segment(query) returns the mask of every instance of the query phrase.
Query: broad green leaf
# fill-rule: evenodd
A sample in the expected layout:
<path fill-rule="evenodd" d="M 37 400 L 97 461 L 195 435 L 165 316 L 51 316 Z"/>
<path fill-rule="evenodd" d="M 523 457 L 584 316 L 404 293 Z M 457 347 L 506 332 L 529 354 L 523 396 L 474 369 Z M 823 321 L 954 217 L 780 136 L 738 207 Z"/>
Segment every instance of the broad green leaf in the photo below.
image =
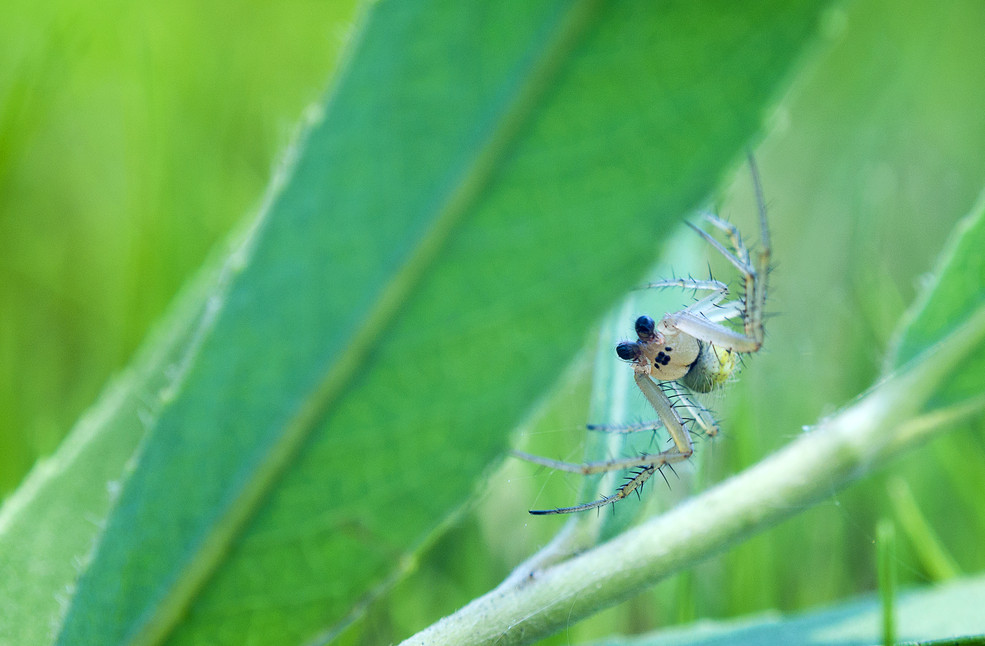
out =
<path fill-rule="evenodd" d="M 921 352 L 928 350 L 942 338 L 981 316 L 985 303 L 985 242 L 985 192 L 970 214 L 957 226 L 933 276 L 927 284 L 919 301 L 915 303 L 899 332 L 894 353 L 889 364 L 890 369 L 901 366 Z M 939 405 L 954 404 L 970 397 L 983 395 L 985 380 L 985 348 L 970 353 L 959 369 L 950 374 L 936 394 L 934 401 Z"/>
<path fill-rule="evenodd" d="M 594 642 L 591 646 L 709 646 L 721 644 L 740 646 L 759 644 L 783 644 L 787 646 L 826 644 L 833 646 L 857 646 L 881 643 L 879 600 L 869 597 L 814 612 L 789 617 L 763 616 L 719 622 L 703 622 L 696 625 L 649 635 L 615 638 Z M 936 587 L 912 590 L 901 594 L 896 609 L 900 641 L 934 640 L 984 634 L 985 628 L 980 611 L 985 601 L 985 576 L 955 581 Z M 950 641 L 946 643 L 984 643 L 970 640 L 966 642 Z"/>
<path fill-rule="evenodd" d="M 463 4 L 423 0 L 370 5 L 347 63 L 279 179 L 261 216 L 224 264 L 213 285 L 165 337 L 185 339 L 151 348 L 146 382 L 135 371 L 121 381 L 124 400 L 147 403 L 139 424 L 112 415 L 94 425 L 86 449 L 105 441 L 122 449 L 105 464 L 61 454 L 50 477 L 38 479 L 47 496 L 18 494 L 0 533 L 3 552 L 40 564 L 74 553 L 83 569 L 59 628 L 59 611 L 2 577 L 0 600 L 14 619 L 9 630 L 43 644 L 53 623 L 60 643 L 291 643 L 338 634 L 369 599 L 411 564 L 414 553 L 468 497 L 479 474 L 504 451 L 507 433 L 567 363 L 600 313 L 638 279 L 664 235 L 709 193 L 755 133 L 764 112 L 814 32 L 822 4 L 773 2 L 748 7 L 716 2 L 663 5 L 591 2 Z M 125 470 L 129 472 L 88 561 L 92 522 L 102 527 L 107 503 L 88 488 Z M 64 491 L 79 485 L 89 490 L 81 505 L 45 522 L 40 499 L 69 500 Z M 72 583 L 64 567 L 37 587 L 50 600 Z M 30 544 L 28 527 L 59 537 L 51 546 Z M 41 622 L 45 635 L 18 627 Z"/>

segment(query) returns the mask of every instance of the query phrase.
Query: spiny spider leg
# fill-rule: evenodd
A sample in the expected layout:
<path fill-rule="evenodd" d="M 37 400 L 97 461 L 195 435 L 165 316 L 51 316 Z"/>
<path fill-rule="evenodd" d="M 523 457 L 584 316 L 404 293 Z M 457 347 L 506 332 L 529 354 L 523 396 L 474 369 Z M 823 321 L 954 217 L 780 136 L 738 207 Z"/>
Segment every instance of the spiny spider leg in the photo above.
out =
<path fill-rule="evenodd" d="M 707 408 L 688 396 L 683 387 L 679 386 L 676 382 L 661 382 L 660 386 L 670 391 L 679 404 L 674 404 L 680 406 L 689 412 L 694 422 L 700 429 L 699 435 L 703 434 L 708 437 L 713 437 L 717 436 L 720 430 L 711 413 Z"/>
<path fill-rule="evenodd" d="M 729 250 L 709 233 L 691 222 L 685 223 L 696 232 L 711 246 L 720 253 L 727 259 L 743 274 L 747 274 L 753 270 L 751 263 L 741 257 L 744 251 L 744 247 L 736 247 L 735 253 Z M 711 214 L 703 214 L 704 219 L 718 226 L 727 228 L 732 225 Z M 742 240 L 737 240 L 740 244 Z"/>
<path fill-rule="evenodd" d="M 759 206 L 761 233 L 761 248 L 756 258 L 755 267 L 751 261 L 749 252 L 735 226 L 711 214 L 705 214 L 704 218 L 727 234 L 734 248 L 733 254 L 708 233 L 690 224 L 707 242 L 733 264 L 742 274 L 745 285 L 745 297 L 740 301 L 742 309 L 738 312 L 743 317 L 744 333 L 740 334 L 707 317 L 695 316 L 691 307 L 664 318 L 667 325 L 697 339 L 725 349 L 743 353 L 757 352 L 764 341 L 763 316 L 766 294 L 766 280 L 771 252 L 769 234 L 765 212 L 765 205 L 760 201 Z M 762 199 L 762 191 L 754 161 L 749 157 L 758 201 Z"/>
<path fill-rule="evenodd" d="M 587 474 L 601 473 L 635 467 L 643 467 L 612 495 L 598 500 L 569 507 L 543 510 L 532 510 L 528 513 L 535 515 L 542 515 L 572 513 L 600 507 L 624 498 L 641 487 L 652 474 L 664 466 L 688 459 L 693 453 L 693 445 L 690 435 L 670 399 L 648 375 L 636 372 L 635 380 L 642 393 L 660 417 L 671 436 L 675 448 L 656 454 L 648 454 L 633 458 L 583 464 L 573 464 L 522 454 L 521 457 L 535 463 L 566 471 Z"/>
<path fill-rule="evenodd" d="M 718 280 L 700 280 L 688 278 L 677 278 L 679 279 L 664 280 L 652 282 L 647 285 L 648 288 L 660 288 L 675 287 L 690 290 L 706 290 L 716 292 L 691 304 L 684 311 L 699 314 L 704 318 L 713 322 L 726 321 L 741 315 L 744 309 L 743 301 L 737 301 L 721 304 L 722 300 L 727 296 L 729 291 L 727 285 Z"/>
<path fill-rule="evenodd" d="M 745 295 L 743 302 L 747 308 L 744 314 L 745 335 L 756 340 L 756 351 L 763 343 L 763 312 L 765 305 L 769 267 L 771 255 L 771 242 L 767 219 L 765 200 L 757 166 L 753 157 L 750 153 L 748 161 L 753 182 L 758 211 L 760 230 L 759 250 L 754 264 L 737 228 L 732 224 L 712 214 L 705 213 L 703 218 L 728 235 L 735 254 L 729 252 L 708 234 L 695 227 L 699 234 L 729 260 L 742 273 L 745 284 Z"/>
<path fill-rule="evenodd" d="M 615 459 L 595 462 L 573 463 L 537 456 L 520 451 L 512 451 L 513 455 L 531 463 L 551 468 L 555 470 L 584 475 L 590 475 L 646 466 L 659 462 L 664 462 L 664 452 L 653 454 L 643 454 L 635 457 Z"/>
<path fill-rule="evenodd" d="M 625 424 L 590 424 L 586 425 L 587 430 L 616 434 L 627 434 L 648 431 L 656 431 L 664 427 L 664 424 L 658 420 L 640 422 Z"/>
<path fill-rule="evenodd" d="M 701 280 L 689 278 L 678 278 L 652 282 L 647 285 L 648 288 L 662 288 L 675 287 L 687 290 L 697 290 L 718 291 L 727 293 L 728 289 L 726 285 L 720 281 L 712 279 L 708 280 Z"/>

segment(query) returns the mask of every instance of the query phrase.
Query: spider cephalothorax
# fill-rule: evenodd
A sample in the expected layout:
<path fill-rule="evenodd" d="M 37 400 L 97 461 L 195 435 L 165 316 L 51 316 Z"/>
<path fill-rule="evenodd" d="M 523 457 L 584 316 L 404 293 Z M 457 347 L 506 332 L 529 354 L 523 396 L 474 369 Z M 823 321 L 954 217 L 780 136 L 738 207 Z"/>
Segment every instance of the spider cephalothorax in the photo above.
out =
<path fill-rule="evenodd" d="M 658 325 L 648 316 L 639 316 L 635 325 L 639 341 L 619 343 L 616 350 L 618 357 L 634 364 L 636 372 L 646 374 L 660 381 L 680 381 L 692 390 L 703 393 L 708 392 L 726 383 L 738 367 L 738 353 L 727 347 L 718 347 L 714 343 L 701 340 L 676 328 L 673 323 L 678 314 L 666 315 Z"/>
<path fill-rule="evenodd" d="M 674 279 L 654 282 L 648 287 L 659 288 L 677 287 L 709 294 L 682 310 L 664 315 L 658 323 L 648 316 L 639 316 L 634 325 L 638 341 L 617 344 L 617 356 L 633 365 L 635 382 L 660 419 L 651 424 L 627 426 L 590 426 L 594 430 L 629 432 L 666 428 L 675 446 L 666 451 L 636 457 L 583 464 L 573 464 L 520 453 L 516 454 L 529 461 L 561 470 L 589 474 L 636 468 L 624 485 L 613 494 L 594 501 L 569 507 L 529 512 L 536 515 L 578 512 L 610 504 L 636 491 L 661 467 L 688 459 L 693 453 L 691 431 L 679 411 L 684 410 L 697 426 L 709 436 L 717 433 L 717 425 L 709 412 L 692 398 L 691 391 L 705 393 L 720 387 L 735 374 L 741 354 L 756 353 L 763 344 L 763 317 L 771 248 L 764 201 L 755 163 L 750 155 L 749 161 L 759 208 L 760 238 L 759 248 L 754 260 L 735 226 L 712 214 L 704 214 L 703 219 L 729 239 L 730 250 L 704 230 L 691 225 L 701 236 L 737 268 L 743 278 L 744 292 L 743 297 L 730 300 L 728 286 L 717 280 Z M 741 330 L 728 325 L 741 320 Z"/>

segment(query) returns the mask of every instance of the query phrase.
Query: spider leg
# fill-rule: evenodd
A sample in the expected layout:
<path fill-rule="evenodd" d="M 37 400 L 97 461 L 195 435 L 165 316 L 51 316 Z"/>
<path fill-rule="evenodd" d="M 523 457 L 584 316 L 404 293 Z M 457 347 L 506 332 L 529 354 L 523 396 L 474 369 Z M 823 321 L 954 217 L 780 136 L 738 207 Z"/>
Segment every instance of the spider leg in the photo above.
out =
<path fill-rule="evenodd" d="M 695 290 L 718 291 L 727 293 L 728 289 L 726 285 L 720 281 L 712 279 L 706 280 L 701 280 L 690 278 L 679 278 L 675 279 L 662 279 L 654 282 L 648 283 L 647 288 L 662 288 L 675 287 L 687 290 Z"/>
<path fill-rule="evenodd" d="M 678 406 L 682 406 L 690 415 L 696 425 L 701 429 L 701 433 L 709 437 L 717 436 L 720 431 L 717 423 L 708 409 L 693 399 L 683 386 L 676 382 L 663 382 L 662 386 L 671 391 L 676 398 Z"/>
<path fill-rule="evenodd" d="M 642 468 L 629 479 L 617 492 L 594 501 L 569 507 L 543 510 L 529 510 L 530 515 L 545 515 L 574 513 L 603 507 L 622 499 L 640 489 L 643 485 L 660 468 L 655 465 L 649 465 Z"/>
<path fill-rule="evenodd" d="M 699 280 L 691 278 L 681 278 L 677 279 L 660 280 L 648 284 L 647 288 L 660 288 L 675 287 L 687 290 L 700 290 L 714 292 L 685 308 L 688 311 L 703 311 L 712 309 L 727 297 L 729 291 L 727 285 L 717 280 L 712 279 L 706 280 Z"/>
<path fill-rule="evenodd" d="M 769 247 L 764 248 L 759 254 L 755 266 L 750 258 L 749 250 L 744 244 L 738 230 L 734 225 L 711 214 L 703 214 L 706 220 L 725 233 L 729 239 L 734 251 L 730 252 L 708 234 L 698 229 L 704 238 L 712 243 L 714 247 L 739 269 L 744 279 L 745 297 L 742 301 L 747 306 L 743 315 L 746 335 L 758 340 L 760 346 L 762 341 L 762 311 L 765 300 L 765 282 L 768 269 Z M 768 230 L 764 235 L 768 243 Z"/>
<path fill-rule="evenodd" d="M 751 153 L 748 153 L 748 161 L 755 191 L 761 230 L 760 235 L 759 250 L 756 257 L 756 278 L 751 285 L 747 279 L 746 301 L 749 309 L 745 321 L 747 335 L 751 331 L 761 344 L 764 336 L 763 322 L 765 302 L 767 291 L 767 282 L 771 253 L 771 240 L 768 226 L 766 205 L 757 165 Z"/>
<path fill-rule="evenodd" d="M 748 159 L 754 186 L 760 224 L 760 238 L 759 249 L 754 262 L 751 258 L 748 247 L 744 244 L 737 228 L 732 224 L 710 213 L 703 214 L 704 219 L 721 231 L 728 237 L 733 249 L 731 252 L 708 233 L 691 224 L 698 233 L 737 268 L 743 276 L 745 287 L 745 295 L 742 301 L 745 309 L 741 312 L 743 317 L 745 337 L 753 342 L 750 350 L 731 348 L 743 352 L 756 352 L 762 344 L 764 335 L 763 318 L 767 288 L 767 278 L 771 253 L 771 243 L 767 219 L 766 206 L 758 171 L 754 158 L 749 154 Z"/>
<path fill-rule="evenodd" d="M 649 421 L 624 424 L 590 424 L 586 425 L 587 429 L 593 431 L 617 434 L 626 434 L 647 431 L 655 431 L 664 427 L 664 424 L 658 420 Z"/>
<path fill-rule="evenodd" d="M 702 316 L 696 315 L 687 311 L 683 311 L 664 317 L 663 324 L 681 331 L 703 342 L 711 344 L 720 348 L 742 353 L 749 353 L 756 352 L 762 344 L 761 337 L 751 336 L 731 329 L 719 323 Z"/>
<path fill-rule="evenodd" d="M 760 223 L 761 233 L 760 245 L 761 249 L 760 254 L 761 257 L 765 254 L 766 258 L 765 262 L 767 266 L 771 248 L 771 243 L 767 220 L 767 212 L 765 199 L 759 174 L 758 167 L 752 154 L 747 155 L 750 171 L 753 181 Z M 764 259 L 760 258 L 759 262 L 761 265 Z"/>
<path fill-rule="evenodd" d="M 703 299 L 693 306 L 665 318 L 666 323 L 702 341 L 742 353 L 758 352 L 764 340 L 763 313 L 767 289 L 766 278 L 768 271 L 770 252 L 768 247 L 758 253 L 755 268 L 748 260 L 748 251 L 743 247 L 737 251 L 738 255 L 732 254 L 703 230 L 695 229 L 742 272 L 745 284 L 745 298 L 725 304 L 719 312 L 709 309 L 709 305 L 718 305 L 717 301 Z M 741 315 L 743 319 L 743 333 L 738 333 L 726 327 L 720 323 Z M 733 226 L 718 219 L 727 228 Z M 708 219 L 716 218 L 706 215 Z M 737 237 L 736 242 L 742 244 Z"/>
<path fill-rule="evenodd" d="M 716 306 L 695 313 L 699 314 L 707 320 L 711 322 L 718 322 L 729 321 L 742 315 L 745 307 L 741 301 L 733 301 L 725 304 Z"/>
<path fill-rule="evenodd" d="M 657 454 L 645 454 L 635 457 L 583 463 L 574 463 L 551 459 L 526 453 L 521 451 L 512 451 L 513 455 L 528 462 L 544 466 L 556 470 L 585 475 L 590 475 L 628 469 L 648 466 L 656 461 L 660 461 L 665 452 Z"/>
<path fill-rule="evenodd" d="M 688 459 L 693 453 L 693 444 L 689 433 L 667 394 L 648 375 L 636 371 L 635 380 L 644 396 L 654 409 L 668 431 L 674 444 L 673 448 L 654 454 L 645 454 L 639 457 L 581 464 L 568 463 L 517 452 L 513 454 L 526 460 L 556 469 L 577 473 L 591 474 L 637 467 L 641 468 L 612 495 L 601 498 L 595 501 L 569 507 L 544 510 L 530 510 L 531 515 L 541 515 L 571 513 L 602 507 L 626 497 L 641 487 L 653 474 L 664 466 Z"/>
<path fill-rule="evenodd" d="M 729 250 L 709 233 L 690 222 L 685 223 L 695 231 L 710 245 L 728 260 L 744 275 L 751 273 L 754 269 L 748 259 L 748 253 L 744 246 L 735 247 L 735 252 Z M 717 228 L 724 230 L 731 239 L 729 232 L 734 231 L 738 237 L 737 229 L 733 225 L 710 213 L 703 213 L 702 217 Z M 737 238 L 731 241 L 742 245 L 741 239 Z"/>

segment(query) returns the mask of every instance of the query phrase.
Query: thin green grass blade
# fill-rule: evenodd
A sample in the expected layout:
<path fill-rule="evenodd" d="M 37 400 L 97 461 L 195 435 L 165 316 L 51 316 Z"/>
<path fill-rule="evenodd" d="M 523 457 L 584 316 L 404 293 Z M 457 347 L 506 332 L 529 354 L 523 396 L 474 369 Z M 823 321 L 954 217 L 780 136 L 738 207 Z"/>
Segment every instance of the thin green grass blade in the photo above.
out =
<path fill-rule="evenodd" d="M 914 496 L 911 487 L 903 477 L 897 476 L 887 483 L 887 494 L 894 513 L 895 520 L 901 527 L 910 546 L 914 551 L 923 569 L 928 573 L 931 581 L 941 581 L 957 578 L 961 573 L 959 566 L 938 535 L 933 526 L 929 524 Z"/>
<path fill-rule="evenodd" d="M 812 41 L 822 4 L 776 2 L 746 7 L 711 2 L 655 7 L 648 3 L 496 3 L 480 7 L 449 2 L 375 3 L 328 100 L 304 137 L 261 218 L 223 266 L 221 285 L 204 295 L 192 345 L 154 366 L 167 380 L 125 383 L 133 400 L 148 400 L 145 428 L 99 428 L 100 438 L 122 431 L 139 448 L 93 553 L 68 599 L 57 643 L 292 643 L 339 634 L 362 605 L 412 564 L 413 555 L 468 497 L 479 474 L 503 452 L 508 432 L 579 347 L 586 329 L 648 266 L 658 241 L 715 186 L 746 144 L 805 46 Z M 50 607 L 39 614 L 2 583 L 0 600 L 19 622 L 60 620 Z M 50 492 L 97 480 L 92 462 L 64 462 Z M 106 507 L 89 502 L 74 517 L 102 525 Z M 9 531 L 0 535 L 32 558 L 49 559 Z M 8 527 L 29 527 L 36 519 L 30 500 Z M 39 594 L 58 595 L 70 581 L 54 576 Z"/>
<path fill-rule="evenodd" d="M 877 572 L 879 584 L 879 591 L 882 629 L 881 633 L 883 646 L 892 646 L 896 643 L 897 627 L 897 610 L 896 606 L 897 590 L 897 563 L 895 529 L 892 521 L 888 519 L 881 519 L 876 528 Z"/>

